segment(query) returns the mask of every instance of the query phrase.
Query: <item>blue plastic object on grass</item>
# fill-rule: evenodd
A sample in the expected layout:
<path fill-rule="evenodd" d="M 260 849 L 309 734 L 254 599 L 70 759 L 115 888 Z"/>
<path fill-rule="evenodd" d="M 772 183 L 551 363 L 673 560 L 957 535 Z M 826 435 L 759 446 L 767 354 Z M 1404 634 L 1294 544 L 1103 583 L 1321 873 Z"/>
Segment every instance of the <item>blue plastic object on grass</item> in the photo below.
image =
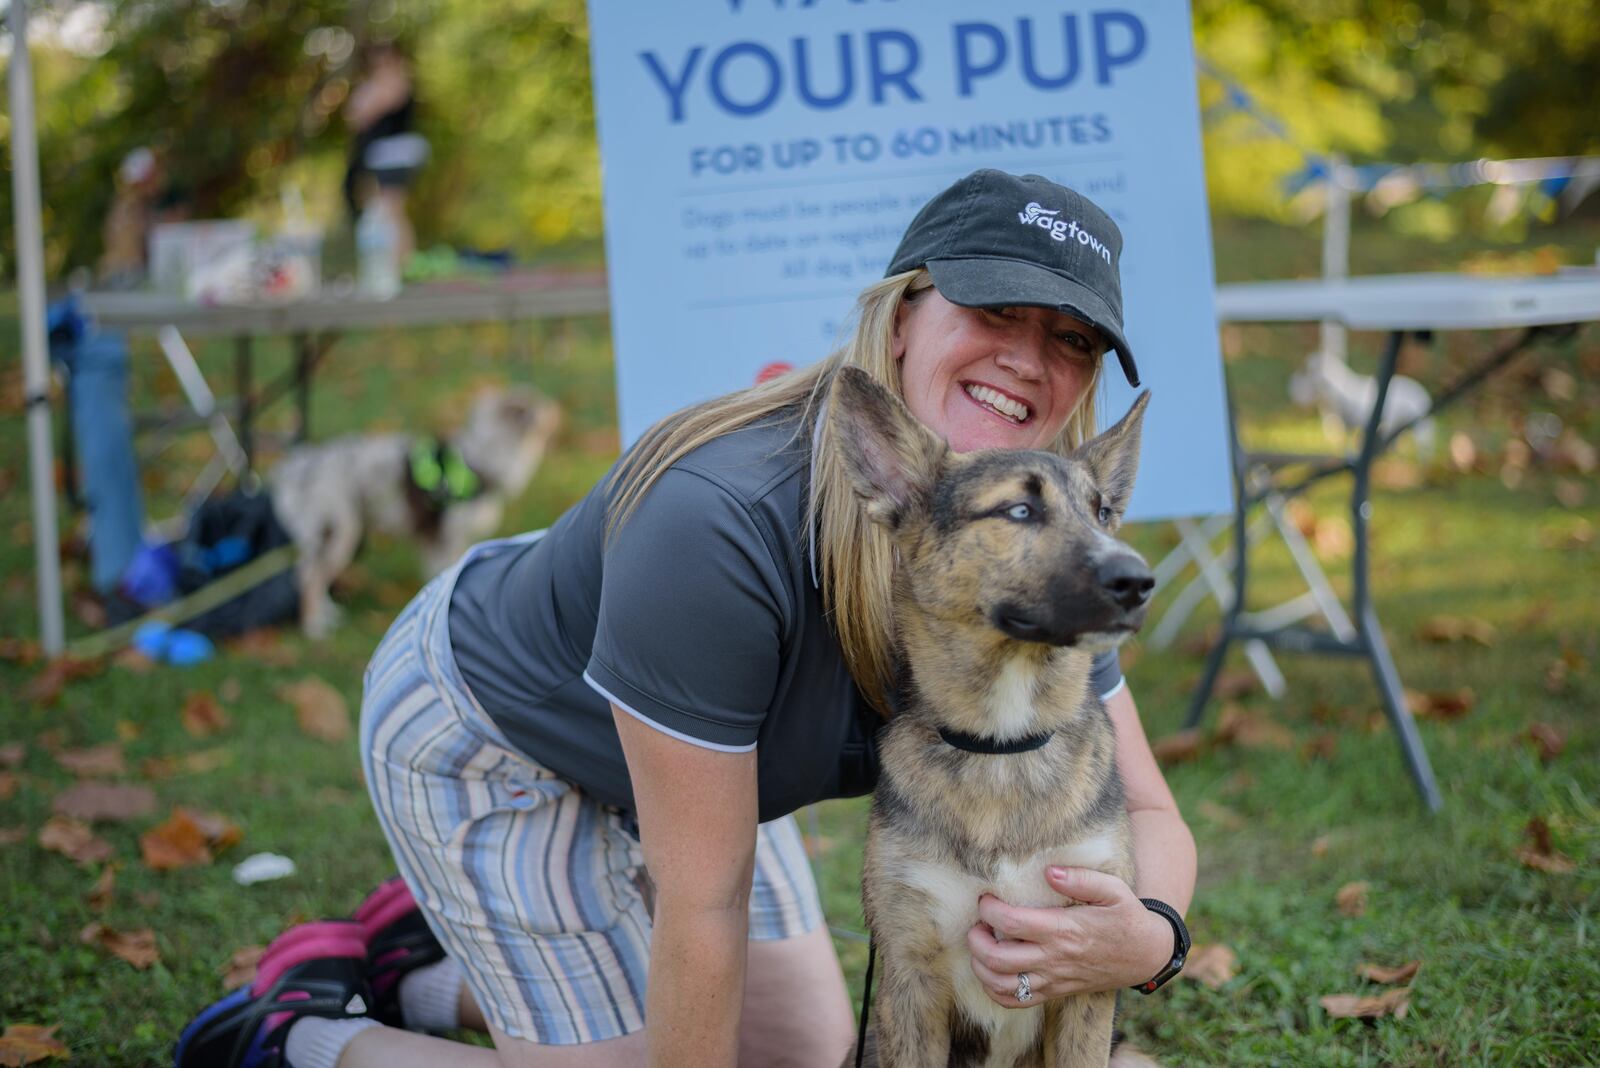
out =
<path fill-rule="evenodd" d="M 197 632 L 174 627 L 162 621 L 150 621 L 140 626 L 134 633 L 132 644 L 135 649 L 152 660 L 177 666 L 190 666 L 210 659 L 216 651 L 209 638 Z"/>

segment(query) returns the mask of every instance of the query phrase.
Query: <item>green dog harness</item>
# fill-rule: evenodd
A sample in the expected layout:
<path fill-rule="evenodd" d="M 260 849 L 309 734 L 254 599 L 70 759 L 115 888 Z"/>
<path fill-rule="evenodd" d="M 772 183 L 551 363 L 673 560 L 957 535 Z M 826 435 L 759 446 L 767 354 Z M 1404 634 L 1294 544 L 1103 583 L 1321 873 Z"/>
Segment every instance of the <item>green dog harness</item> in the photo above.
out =
<path fill-rule="evenodd" d="M 472 499 L 482 493 L 482 482 L 455 447 L 433 438 L 419 438 L 412 447 L 409 458 L 410 477 L 415 486 L 432 502 L 441 509 L 448 504 Z"/>

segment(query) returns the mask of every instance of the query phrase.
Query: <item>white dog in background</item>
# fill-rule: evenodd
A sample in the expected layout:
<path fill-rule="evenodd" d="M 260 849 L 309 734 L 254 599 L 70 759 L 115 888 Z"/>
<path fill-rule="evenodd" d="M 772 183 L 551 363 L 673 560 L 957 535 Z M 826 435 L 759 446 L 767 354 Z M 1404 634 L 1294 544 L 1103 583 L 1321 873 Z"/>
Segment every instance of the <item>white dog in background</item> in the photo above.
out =
<path fill-rule="evenodd" d="M 1291 400 L 1300 407 L 1316 407 L 1320 412 L 1325 435 L 1332 441 L 1346 443 L 1350 431 L 1361 432 L 1366 426 L 1377 397 L 1377 379 L 1354 371 L 1335 355 L 1319 350 L 1310 354 L 1303 369 L 1290 377 L 1289 392 Z M 1409 431 L 1420 459 L 1431 458 L 1434 442 L 1434 422 L 1427 415 L 1432 406 L 1430 395 L 1420 383 L 1408 376 L 1394 375 L 1389 386 L 1379 432 L 1386 434 L 1414 419 L 1419 419 Z"/>
<path fill-rule="evenodd" d="M 290 450 L 267 476 L 275 513 L 296 546 L 302 630 L 310 637 L 321 637 L 334 627 L 339 614 L 328 593 L 332 583 L 354 558 L 366 530 L 373 529 L 411 539 L 419 545 L 426 578 L 446 569 L 473 543 L 497 531 L 506 502 L 520 494 L 532 478 L 561 420 L 557 405 L 528 388 L 481 391 L 461 429 L 447 439 L 437 440 L 413 434 L 350 435 Z"/>

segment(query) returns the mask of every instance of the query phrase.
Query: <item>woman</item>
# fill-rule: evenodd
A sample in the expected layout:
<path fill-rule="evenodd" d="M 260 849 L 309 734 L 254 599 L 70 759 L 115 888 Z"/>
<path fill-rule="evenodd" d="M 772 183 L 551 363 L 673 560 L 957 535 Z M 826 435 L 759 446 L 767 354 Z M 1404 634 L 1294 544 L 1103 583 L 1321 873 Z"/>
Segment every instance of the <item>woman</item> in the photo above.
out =
<path fill-rule="evenodd" d="M 679 413 L 654 427 L 601 484 L 546 532 L 480 545 L 421 593 L 391 629 L 367 671 L 361 742 L 368 783 L 403 876 L 444 950 L 395 957 L 396 928 L 372 923 L 327 935 L 343 965 L 291 945 L 253 990 L 236 993 L 238 1016 L 274 1008 L 274 1019 L 227 1024 L 299 1068 L 424 1065 L 838 1064 L 853 1040 L 850 1005 L 792 815 L 803 804 L 870 791 L 875 773 L 872 736 L 892 680 L 891 553 L 847 488 L 825 399 L 836 368 L 853 363 L 899 391 L 914 414 L 958 448 L 1070 448 L 1094 432 L 1094 390 L 1108 346 L 1137 381 L 1121 326 L 1120 235 L 1110 218 L 1078 194 L 1037 177 L 978 171 L 933 198 L 908 229 L 884 279 L 862 293 L 852 340 L 819 365 Z M 1021 972 L 1037 998 L 1143 984 L 1174 955 L 1174 925 L 1143 906 L 1128 885 L 1099 873 L 1068 869 L 1039 875 L 1088 908 L 1030 910 L 985 897 L 969 939 L 975 970 L 998 1003 L 1014 1006 Z M 1196 872 L 1193 843 L 1153 758 L 1113 655 L 1096 662 L 1096 680 L 1114 722 L 1136 841 L 1140 893 L 1186 910 Z M 411 1029 L 476 1024 L 492 1034 L 496 1050 L 470 1049 L 375 1023 L 367 1013 L 377 985 L 399 987 L 399 1011 L 385 1014 Z M 366 974 L 356 958 L 375 937 Z"/>

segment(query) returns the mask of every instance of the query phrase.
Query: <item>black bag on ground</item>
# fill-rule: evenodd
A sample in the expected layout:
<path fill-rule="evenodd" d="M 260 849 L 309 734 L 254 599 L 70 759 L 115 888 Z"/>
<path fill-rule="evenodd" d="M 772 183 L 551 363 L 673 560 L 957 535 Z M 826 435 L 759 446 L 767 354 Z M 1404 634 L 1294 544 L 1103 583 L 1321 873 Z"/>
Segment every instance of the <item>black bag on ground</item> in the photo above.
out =
<path fill-rule="evenodd" d="M 178 587 L 181 595 L 191 593 L 267 552 L 291 542 L 288 535 L 274 515 L 269 494 L 236 492 L 207 500 L 193 515 L 187 536 L 174 546 L 179 562 Z M 292 566 L 182 625 L 215 638 L 226 638 L 255 628 L 293 621 L 298 617 L 299 597 Z"/>

